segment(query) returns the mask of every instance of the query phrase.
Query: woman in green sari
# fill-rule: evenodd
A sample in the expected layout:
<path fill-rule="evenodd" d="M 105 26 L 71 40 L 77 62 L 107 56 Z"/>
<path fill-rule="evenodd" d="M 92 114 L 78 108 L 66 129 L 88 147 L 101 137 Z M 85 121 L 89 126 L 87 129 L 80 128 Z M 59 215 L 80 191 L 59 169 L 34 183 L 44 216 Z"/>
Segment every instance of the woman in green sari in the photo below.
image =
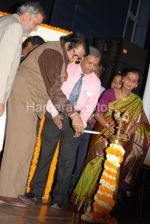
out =
<path fill-rule="evenodd" d="M 97 121 L 93 131 L 99 131 L 103 134 L 99 135 L 93 135 L 90 144 L 88 155 L 86 161 L 86 166 L 73 193 L 73 194 L 71 199 L 79 211 L 87 203 L 92 200 L 98 184 L 103 166 L 105 155 L 105 150 L 109 143 L 109 137 L 114 133 L 116 124 L 113 118 L 113 111 L 118 110 L 122 113 L 127 112 L 129 116 L 129 122 L 123 124 L 123 128 L 126 133 L 130 136 L 130 140 L 122 144 L 125 150 L 124 160 L 121 167 L 119 180 L 118 187 L 120 191 L 128 193 L 128 194 L 132 191 L 133 185 L 138 174 L 141 166 L 145 158 L 150 142 L 150 127 L 147 119 L 143 109 L 143 105 L 141 99 L 137 95 L 132 92 L 138 85 L 140 78 L 140 72 L 136 69 L 128 69 L 123 75 L 123 83 L 121 89 L 108 89 L 99 100 L 95 116 Z"/>

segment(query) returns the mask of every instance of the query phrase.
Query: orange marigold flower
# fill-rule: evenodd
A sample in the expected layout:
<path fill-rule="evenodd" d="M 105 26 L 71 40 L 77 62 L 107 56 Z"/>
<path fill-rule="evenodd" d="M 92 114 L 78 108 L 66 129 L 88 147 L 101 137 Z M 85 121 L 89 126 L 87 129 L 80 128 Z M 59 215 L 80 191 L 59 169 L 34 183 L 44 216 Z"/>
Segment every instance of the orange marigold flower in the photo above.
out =
<path fill-rule="evenodd" d="M 112 208 L 114 206 L 115 202 L 112 198 L 102 194 L 97 193 L 96 196 L 98 199 L 103 201 L 110 205 Z"/>
<path fill-rule="evenodd" d="M 105 169 L 104 171 L 106 171 L 104 172 L 113 177 L 116 177 L 116 173 L 113 172 L 109 170 Z"/>
<path fill-rule="evenodd" d="M 106 176 L 102 174 L 101 179 L 103 179 L 103 180 L 111 185 L 116 185 L 116 180 L 110 179 L 112 178 L 106 177 Z"/>
<path fill-rule="evenodd" d="M 100 185 L 98 189 L 103 192 L 106 193 L 111 194 L 112 196 L 113 192 L 111 189 L 104 187 L 106 186 Z"/>
<path fill-rule="evenodd" d="M 112 169 L 117 170 L 117 167 L 112 163 L 107 160 L 106 160 L 104 164 L 105 167 L 105 165 Z"/>
<path fill-rule="evenodd" d="M 99 204 L 95 201 L 94 201 L 93 205 L 95 209 L 97 209 L 99 212 L 99 214 L 108 214 L 110 210 L 107 208 Z M 93 215 L 96 215 L 96 213 L 94 214 L 93 212 Z M 96 218 L 96 217 L 95 216 L 95 218 Z"/>

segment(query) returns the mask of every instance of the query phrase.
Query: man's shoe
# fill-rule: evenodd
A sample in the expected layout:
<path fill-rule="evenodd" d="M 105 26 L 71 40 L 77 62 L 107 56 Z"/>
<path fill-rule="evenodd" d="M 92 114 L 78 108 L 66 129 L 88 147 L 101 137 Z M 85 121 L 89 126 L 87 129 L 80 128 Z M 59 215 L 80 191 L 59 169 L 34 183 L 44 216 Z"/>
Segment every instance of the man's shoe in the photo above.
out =
<path fill-rule="evenodd" d="M 57 210 L 61 210 L 62 208 L 56 203 L 55 203 L 51 205 L 50 208 L 57 209 Z"/>
<path fill-rule="evenodd" d="M 34 204 L 41 204 L 42 202 L 42 198 L 37 196 L 38 197 L 34 197 L 32 200 L 36 203 Z"/>
<path fill-rule="evenodd" d="M 27 192 L 29 193 L 25 193 L 25 195 L 27 198 L 31 198 L 31 199 L 35 197 L 36 196 L 35 193 L 31 192 Z"/>
<path fill-rule="evenodd" d="M 29 198 L 24 195 L 19 195 L 18 197 L 21 201 L 27 205 L 33 205 L 36 203 L 31 199 Z"/>
<path fill-rule="evenodd" d="M 38 204 L 42 203 L 42 197 L 41 196 L 37 196 L 36 194 L 32 192 L 27 192 L 29 193 L 25 193 L 25 197 L 28 198 L 28 199 L 33 201 L 35 203 L 33 204 Z"/>

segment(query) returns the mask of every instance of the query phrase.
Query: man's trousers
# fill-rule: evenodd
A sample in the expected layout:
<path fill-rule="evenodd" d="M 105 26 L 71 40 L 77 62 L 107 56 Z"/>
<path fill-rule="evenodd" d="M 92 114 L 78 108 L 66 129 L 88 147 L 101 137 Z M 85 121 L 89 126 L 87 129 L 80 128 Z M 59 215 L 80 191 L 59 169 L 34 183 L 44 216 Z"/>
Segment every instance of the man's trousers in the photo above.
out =
<path fill-rule="evenodd" d="M 74 138 L 74 132 L 71 126 L 71 120 L 63 114 L 62 117 L 62 122 L 63 126 L 62 130 L 58 129 L 53 120 L 50 114 L 47 111 L 45 123 L 42 134 L 42 142 L 40 154 L 39 159 L 35 173 L 30 185 L 32 194 L 33 192 L 37 197 L 41 197 L 44 193 L 50 167 L 56 147 L 59 140 L 60 140 L 60 148 L 58 161 L 56 173 L 54 183 L 52 196 L 53 198 L 53 202 L 64 208 L 68 206 L 69 188 L 72 174 L 75 162 L 77 149 L 80 142 L 80 138 Z"/>

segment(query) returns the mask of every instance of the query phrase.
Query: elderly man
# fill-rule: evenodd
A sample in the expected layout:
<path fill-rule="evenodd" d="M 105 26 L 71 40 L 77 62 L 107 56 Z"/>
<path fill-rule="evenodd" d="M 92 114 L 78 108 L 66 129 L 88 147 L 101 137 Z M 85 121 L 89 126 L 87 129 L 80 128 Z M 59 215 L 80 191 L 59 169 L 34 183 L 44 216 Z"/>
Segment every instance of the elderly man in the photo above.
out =
<path fill-rule="evenodd" d="M 45 112 L 44 108 L 49 98 L 50 98 L 55 106 L 59 105 L 62 112 L 70 116 L 74 128 L 76 132 L 81 132 L 82 134 L 84 128 L 82 122 L 78 113 L 74 111 L 73 107 L 69 103 L 61 88 L 64 78 L 64 74 L 68 63 L 76 59 L 81 58 L 88 52 L 88 45 L 85 37 L 80 34 L 71 34 L 66 36 L 61 37 L 60 41 L 54 41 L 43 44 L 30 53 L 21 64 L 17 73 L 10 95 L 8 102 L 8 121 L 6 133 L 6 138 L 3 157 L 0 174 L 0 195 L 1 195 L 0 199 L 13 204 L 19 205 L 17 197 L 25 192 L 28 174 L 31 161 L 36 141 L 36 126 L 38 118 L 42 116 Z"/>
<path fill-rule="evenodd" d="M 53 196 L 53 208 L 64 208 L 64 209 L 68 207 L 69 189 L 72 173 L 74 167 L 77 149 L 80 142 L 81 133 L 76 130 L 75 134 L 70 123 L 70 118 L 66 116 L 66 114 L 59 112 L 54 106 L 49 99 L 47 106 L 46 120 L 43 131 L 41 151 L 36 171 L 31 183 L 31 192 L 26 196 L 33 196 L 37 198 L 37 199 L 41 199 L 44 192 L 45 185 L 48 175 L 49 168 L 52 161 L 53 155 L 58 141 L 60 138 L 60 151 L 57 169 L 56 179 L 54 187 Z M 80 116 L 84 126 L 84 129 L 87 125 L 87 121 L 90 116 L 94 110 L 98 100 L 100 91 L 100 81 L 94 72 L 93 72 L 100 61 L 100 54 L 98 50 L 90 46 L 90 51 L 88 56 L 84 57 L 80 64 L 76 64 L 72 63 L 68 65 L 67 70 L 68 75 L 67 80 L 63 83 L 62 88 L 63 93 L 65 94 L 67 98 L 74 107 L 75 111 L 77 111 Z"/>
<path fill-rule="evenodd" d="M 18 9 L 17 13 L 12 15 L 6 16 L 1 17 L 0 20 L 0 116 L 2 116 L 4 112 L 6 102 L 7 102 L 14 79 L 20 62 L 21 54 L 22 42 L 23 36 L 25 36 L 31 32 L 37 30 L 38 26 L 43 20 L 44 16 L 44 12 L 42 8 L 38 2 L 27 2 L 18 8 Z M 2 150 L 4 130 L 5 124 L 5 118 L 0 117 L 0 151 Z"/>

